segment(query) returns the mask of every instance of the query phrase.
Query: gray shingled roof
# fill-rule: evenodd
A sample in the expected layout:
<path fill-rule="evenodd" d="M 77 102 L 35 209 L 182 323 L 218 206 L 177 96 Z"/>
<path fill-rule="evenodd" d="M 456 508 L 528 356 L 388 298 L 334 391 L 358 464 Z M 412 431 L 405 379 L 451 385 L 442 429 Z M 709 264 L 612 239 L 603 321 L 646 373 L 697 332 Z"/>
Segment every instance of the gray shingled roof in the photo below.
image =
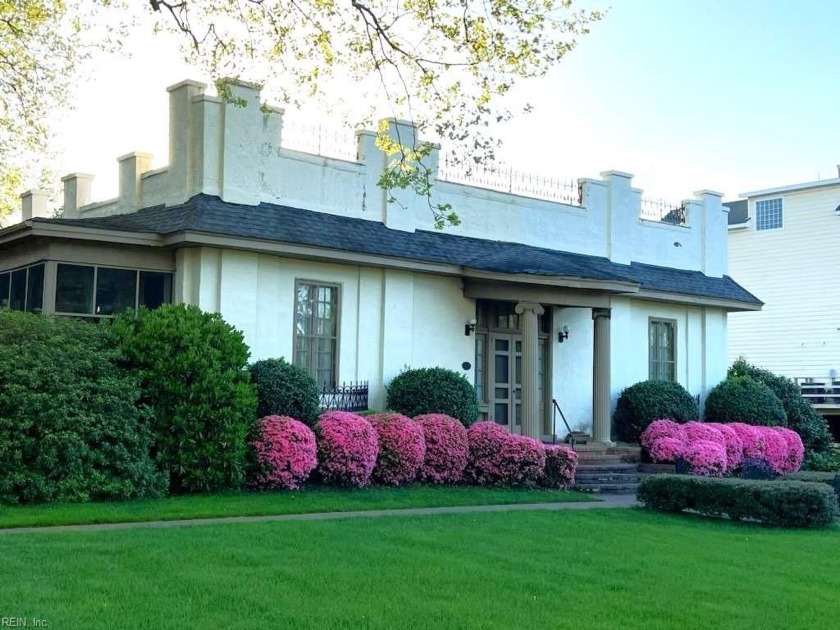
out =
<path fill-rule="evenodd" d="M 727 206 L 730 210 L 728 217 L 728 224 L 731 225 L 742 224 L 748 221 L 748 200 L 742 200 L 724 203 L 723 205 Z"/>
<path fill-rule="evenodd" d="M 604 257 L 592 256 L 507 242 L 473 238 L 435 231 L 404 232 L 389 229 L 379 222 L 264 203 L 256 207 L 227 203 L 216 197 L 201 194 L 178 206 L 167 208 L 160 206 L 125 215 L 80 219 L 35 219 L 56 223 L 131 232 L 170 234 L 186 230 L 225 236 L 251 238 L 427 262 L 457 265 L 482 271 L 636 283 L 643 289 L 730 300 L 760 306 L 760 301 L 727 276 L 720 278 L 707 277 L 703 273 L 637 263 L 625 265 L 615 263 Z"/>

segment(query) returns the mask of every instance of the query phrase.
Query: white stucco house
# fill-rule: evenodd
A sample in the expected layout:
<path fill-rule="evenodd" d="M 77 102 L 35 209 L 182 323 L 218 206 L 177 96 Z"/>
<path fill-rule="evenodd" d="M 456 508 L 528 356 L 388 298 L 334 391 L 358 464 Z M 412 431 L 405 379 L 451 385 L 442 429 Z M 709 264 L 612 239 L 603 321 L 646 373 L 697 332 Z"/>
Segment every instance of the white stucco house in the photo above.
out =
<path fill-rule="evenodd" d="M 483 417 L 535 437 L 552 438 L 552 399 L 557 399 L 571 423 L 589 426 L 598 440 L 611 440 L 610 410 L 622 388 L 648 378 L 674 379 L 701 397 L 725 376 L 728 313 L 761 309 L 761 302 L 727 275 L 727 215 L 719 193 L 703 191 L 653 217 L 629 174 L 610 170 L 569 190 L 560 191 L 549 181 L 546 200 L 457 181 L 439 166 L 437 148 L 429 165 L 436 176 L 434 202 L 451 203 L 463 222 L 458 226 L 435 231 L 427 201 L 401 190 L 392 204 L 376 183 L 386 163 L 372 132 L 358 131 L 355 158 L 336 159 L 289 149 L 284 144 L 284 112 L 261 105 L 259 88 L 240 84 L 233 89 L 248 105 L 240 108 L 205 93 L 205 85 L 187 80 L 170 88 L 170 165 L 149 171 L 150 156 L 137 152 L 119 158 L 120 191 L 117 199 L 91 203 L 89 175 L 64 176 L 64 211 L 61 219 L 51 219 L 41 191 L 24 193 L 22 222 L 0 231 L 0 298 L 14 308 L 100 319 L 126 307 L 183 301 L 217 313 L 243 331 L 254 359 L 285 356 L 305 368 L 321 383 L 369 381 L 371 408 L 384 408 L 386 384 L 405 367 L 441 366 L 461 372 L 476 385 Z M 389 128 L 405 142 L 415 131 L 406 123 L 391 120 Z"/>
<path fill-rule="evenodd" d="M 821 412 L 832 415 L 840 413 L 840 287 L 840 277 L 835 273 L 840 259 L 840 177 L 784 186 L 742 193 L 741 200 L 725 204 L 730 208 L 728 245 L 731 272 L 750 290 L 760 295 L 766 303 L 761 312 L 733 314 L 729 320 L 728 361 L 743 356 L 756 365 L 796 380 L 803 385 L 803 391 Z M 832 425 L 835 434 L 840 435 L 840 426 L 835 419 Z"/>

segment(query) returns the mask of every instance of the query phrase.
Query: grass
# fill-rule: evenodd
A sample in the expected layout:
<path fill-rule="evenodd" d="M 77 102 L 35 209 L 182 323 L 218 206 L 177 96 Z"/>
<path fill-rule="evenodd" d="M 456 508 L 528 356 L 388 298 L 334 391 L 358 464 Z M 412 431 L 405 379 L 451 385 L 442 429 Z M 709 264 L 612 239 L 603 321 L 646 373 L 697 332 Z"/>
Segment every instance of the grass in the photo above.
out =
<path fill-rule="evenodd" d="M 472 505 L 568 502 L 594 500 L 586 495 L 569 491 L 415 485 L 403 488 L 375 487 L 360 490 L 331 488 L 314 486 L 299 492 L 281 492 L 271 493 L 245 492 L 205 495 L 191 495 L 139 501 L 60 504 L 28 506 L 0 506 L 0 528 L 78 524 L 135 522 L 155 520 L 171 520 L 233 516 L 251 516 L 386 509 Z"/>
<path fill-rule="evenodd" d="M 3 564 L 0 573 L 0 616 L 45 619 L 51 628 L 287 628 L 585 628 L 589 629 L 754 628 L 761 630 L 835 627 L 840 614 L 839 529 L 790 531 L 633 509 L 389 517 L 328 521 L 215 525 L 194 527 L 87 532 L 49 532 L 0 536 Z"/>

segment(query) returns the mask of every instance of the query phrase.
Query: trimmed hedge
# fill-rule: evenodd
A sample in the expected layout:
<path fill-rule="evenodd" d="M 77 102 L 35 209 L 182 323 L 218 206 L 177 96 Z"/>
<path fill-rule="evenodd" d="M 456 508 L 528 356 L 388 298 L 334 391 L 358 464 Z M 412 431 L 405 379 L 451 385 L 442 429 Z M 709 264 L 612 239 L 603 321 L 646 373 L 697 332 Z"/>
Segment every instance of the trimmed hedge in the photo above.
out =
<path fill-rule="evenodd" d="M 810 406 L 802 397 L 799 387 L 790 379 L 773 373 L 750 364 L 741 356 L 728 370 L 728 377 L 747 377 L 764 384 L 771 389 L 781 403 L 785 412 L 788 426 L 797 432 L 801 437 L 805 447 L 808 451 L 824 452 L 829 450 L 833 441 L 828 425 L 825 419 Z"/>
<path fill-rule="evenodd" d="M 616 432 L 619 440 L 627 442 L 638 443 L 642 433 L 654 420 L 667 418 L 681 424 L 699 418 L 699 410 L 695 400 L 681 384 L 673 382 L 648 380 L 637 383 L 623 390 L 617 402 L 613 417 Z"/>
<path fill-rule="evenodd" d="M 255 386 L 258 398 L 257 415 L 263 417 L 272 415 L 285 416 L 297 419 L 312 428 L 317 421 L 320 410 L 320 392 L 314 379 L 303 369 L 280 358 L 260 360 L 249 367 L 252 382 Z"/>
<path fill-rule="evenodd" d="M 455 418 L 468 427 L 474 423 L 478 415 L 477 395 L 474 386 L 461 374 L 444 368 L 436 367 L 405 370 L 394 378 L 387 387 L 387 408 L 409 417 L 427 414 L 444 414 Z"/>
<path fill-rule="evenodd" d="M 799 471 L 777 478 L 781 481 L 793 481 L 817 483 L 823 483 L 832 487 L 837 497 L 839 503 L 840 501 L 840 473 L 831 472 Z"/>
<path fill-rule="evenodd" d="M 746 480 L 742 479 L 696 477 L 677 475 L 655 475 L 644 480 L 638 489 L 637 498 L 649 508 L 666 512 L 680 512 L 684 510 L 691 510 L 706 516 L 728 517 L 734 520 L 756 520 L 768 525 L 807 528 L 824 527 L 832 523 L 837 514 L 837 501 L 833 491 L 826 484 L 791 481 L 787 482 Z"/>
<path fill-rule="evenodd" d="M 732 376 L 717 385 L 710 391 L 705 403 L 705 418 L 706 422 L 734 423 L 738 422 L 752 425 L 767 426 L 787 426 L 787 417 L 781 402 L 771 389 L 762 383 L 745 376 Z"/>

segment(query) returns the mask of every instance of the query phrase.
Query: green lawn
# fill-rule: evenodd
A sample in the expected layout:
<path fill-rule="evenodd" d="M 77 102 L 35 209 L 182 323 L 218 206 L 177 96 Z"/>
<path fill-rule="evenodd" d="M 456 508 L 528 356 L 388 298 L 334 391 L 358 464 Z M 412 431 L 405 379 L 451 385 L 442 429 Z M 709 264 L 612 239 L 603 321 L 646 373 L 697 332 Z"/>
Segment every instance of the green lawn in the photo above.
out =
<path fill-rule="evenodd" d="M 498 504 L 567 502 L 595 500 L 580 493 L 564 491 L 414 485 L 406 488 L 380 487 L 352 490 L 314 486 L 298 492 L 259 493 L 255 492 L 182 496 L 154 500 L 104 503 L 56 504 L 32 506 L 0 506 L 0 528 L 29 526 L 128 522 L 235 516 L 250 516 L 402 508 Z"/>
<path fill-rule="evenodd" d="M 109 629 L 256 628 L 478 628 L 671 629 L 675 628 L 808 629 L 836 628 L 840 616 L 840 570 L 840 530 L 788 531 L 687 516 L 664 515 L 637 509 L 389 517 L 309 522 L 283 522 L 90 532 L 49 532 L 0 536 L 0 615 L 45 619 L 51 628 Z"/>

